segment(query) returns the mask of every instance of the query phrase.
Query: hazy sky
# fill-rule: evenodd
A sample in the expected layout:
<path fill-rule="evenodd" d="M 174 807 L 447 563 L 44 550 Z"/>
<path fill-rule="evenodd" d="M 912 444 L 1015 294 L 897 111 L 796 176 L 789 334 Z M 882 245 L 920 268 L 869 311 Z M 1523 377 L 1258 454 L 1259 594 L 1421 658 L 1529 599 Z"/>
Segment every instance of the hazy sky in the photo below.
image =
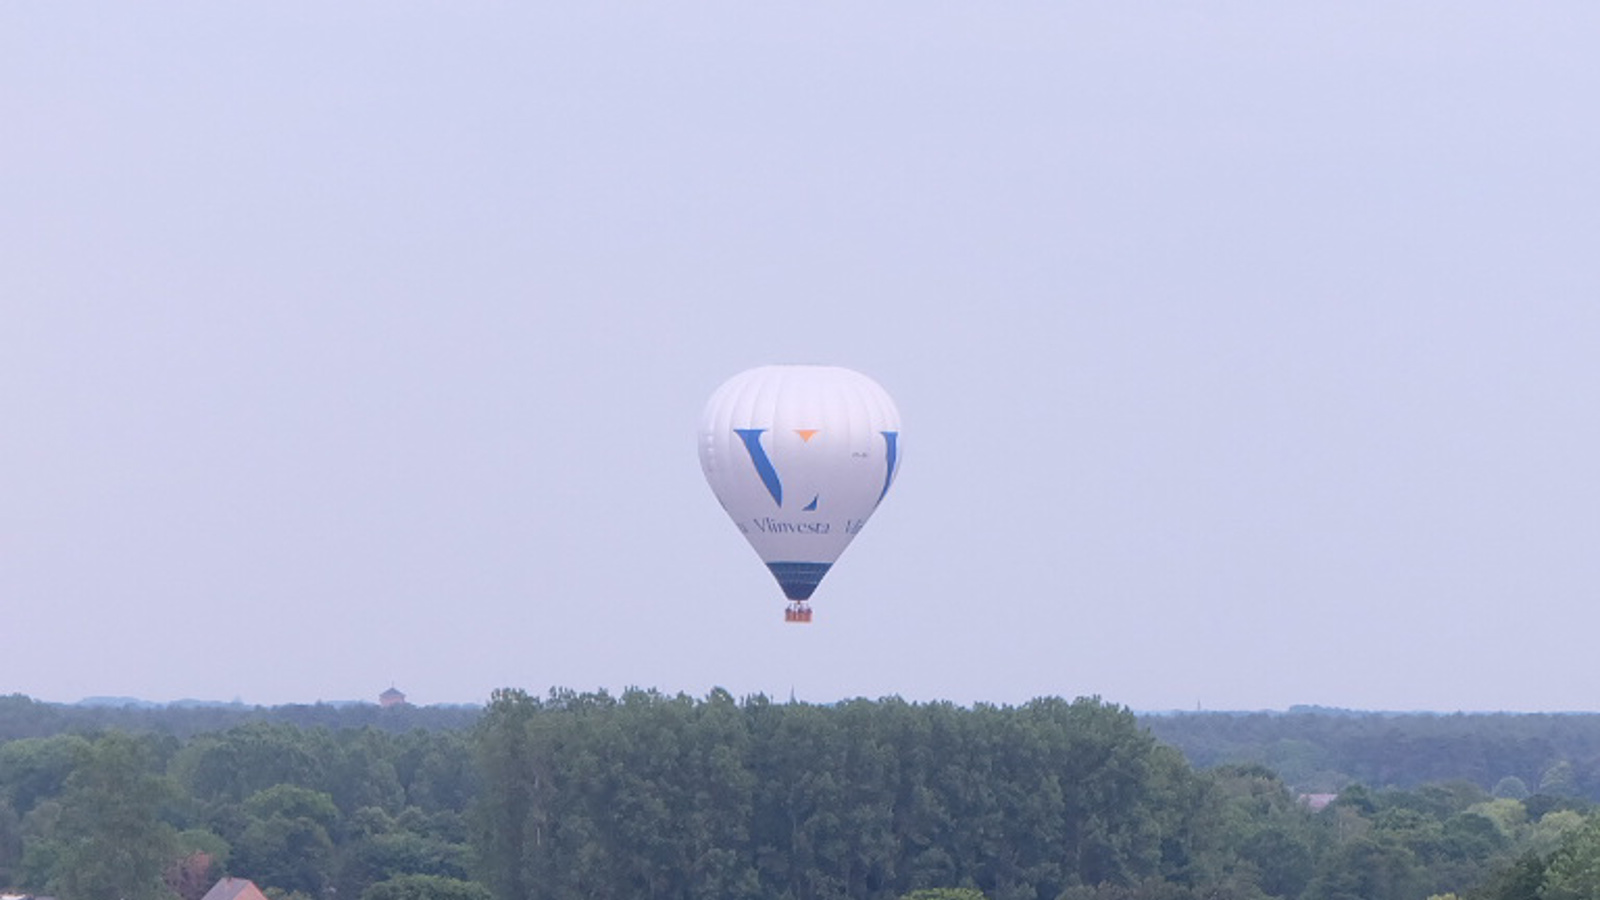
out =
<path fill-rule="evenodd" d="M 1373 709 L 1600 710 L 1594 648 L 1600 611 L 1600 4 L 1443 2 L 165 3 L 0 2 L 0 690 L 63 702 L 103 694 L 275 703 L 372 698 L 393 683 L 419 703 L 482 702 L 496 686 L 759 692 L 820 702 L 855 696 L 1002 702 L 1088 694 L 1143 710 L 1283 708 L 1300 702 Z M 812 627 L 785 626 L 777 586 L 711 496 L 696 461 L 695 432 L 705 398 L 729 374 L 770 361 L 850 365 L 892 392 L 904 418 L 904 460 L 895 489 L 817 593 Z"/>

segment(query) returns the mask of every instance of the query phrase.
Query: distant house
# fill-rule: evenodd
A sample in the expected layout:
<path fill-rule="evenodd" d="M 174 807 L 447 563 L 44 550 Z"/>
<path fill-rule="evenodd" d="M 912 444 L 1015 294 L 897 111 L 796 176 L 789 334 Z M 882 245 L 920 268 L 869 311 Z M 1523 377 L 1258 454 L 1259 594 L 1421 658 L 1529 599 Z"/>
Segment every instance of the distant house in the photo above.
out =
<path fill-rule="evenodd" d="M 228 877 L 221 880 L 215 885 L 203 896 L 202 900 L 268 900 L 252 881 L 245 879 Z"/>
<path fill-rule="evenodd" d="M 379 703 L 382 708 L 388 708 L 406 705 L 406 695 L 392 686 L 379 695 Z"/>
<path fill-rule="evenodd" d="M 1298 800 L 1312 811 L 1321 811 L 1337 799 L 1338 795 L 1334 793 L 1309 793 L 1299 795 Z"/>

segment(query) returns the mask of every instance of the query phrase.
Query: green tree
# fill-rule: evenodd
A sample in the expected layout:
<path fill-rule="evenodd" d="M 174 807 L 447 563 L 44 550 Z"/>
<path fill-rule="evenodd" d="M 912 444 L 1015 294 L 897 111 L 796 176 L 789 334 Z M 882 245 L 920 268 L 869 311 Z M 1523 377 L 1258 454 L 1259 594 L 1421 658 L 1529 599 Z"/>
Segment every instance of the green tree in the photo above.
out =
<path fill-rule="evenodd" d="M 1529 827 L 1524 843 L 1526 850 L 1546 857 L 1555 853 L 1570 836 L 1583 829 L 1585 822 L 1583 816 L 1573 810 L 1559 809 L 1547 813 Z"/>
<path fill-rule="evenodd" d="M 1549 766 L 1540 776 L 1539 793 L 1557 796 L 1576 796 L 1578 792 L 1577 777 L 1573 766 L 1569 761 L 1562 759 Z"/>
<path fill-rule="evenodd" d="M 196 799 L 208 802 L 223 801 L 237 803 L 268 788 L 284 784 L 320 790 L 326 785 L 330 758 L 334 755 L 328 733 L 320 729 L 302 729 L 291 726 L 257 722 L 240 726 L 223 733 L 199 736 L 182 749 L 171 765 L 178 779 Z"/>
<path fill-rule="evenodd" d="M 1580 830 L 1570 835 L 1548 862 L 1541 900 L 1595 900 L 1600 897 L 1600 820 L 1591 820 Z"/>
<path fill-rule="evenodd" d="M 1467 809 L 1467 813 L 1480 815 L 1492 821 L 1503 835 L 1509 840 L 1514 840 L 1527 826 L 1528 815 L 1526 808 L 1521 801 L 1507 798 L 1497 798 L 1493 800 L 1475 804 Z"/>
<path fill-rule="evenodd" d="M 233 845 L 234 869 L 249 873 L 262 884 L 289 891 L 321 896 L 330 878 L 334 844 L 332 836 L 339 820 L 338 809 L 327 794 L 289 784 L 280 784 L 254 794 L 242 805 L 250 821 Z"/>
<path fill-rule="evenodd" d="M 492 895 L 487 888 L 475 882 L 439 876 L 413 874 L 399 876 L 375 883 L 362 892 L 360 900 L 492 900 Z"/>
<path fill-rule="evenodd" d="M 1309 887 L 1307 895 L 1310 900 L 1406 900 L 1425 895 L 1425 874 L 1413 852 L 1394 840 L 1365 836 L 1347 842 L 1325 864 L 1322 871 Z"/>
<path fill-rule="evenodd" d="M 1530 796 L 1530 791 L 1525 781 L 1521 778 L 1513 775 L 1501 778 L 1494 786 L 1491 793 L 1494 797 L 1521 801 Z"/>
<path fill-rule="evenodd" d="M 347 824 L 340 852 L 342 859 L 337 885 L 339 895 L 358 896 L 367 885 L 404 875 L 429 875 L 465 879 L 468 875 L 468 849 L 463 845 L 451 842 L 432 832 L 432 820 L 413 807 L 398 817 L 390 816 L 380 808 L 368 807 L 356 811 Z"/>
<path fill-rule="evenodd" d="M 1474 900 L 1541 900 L 1546 876 L 1546 863 L 1538 854 L 1526 853 L 1516 859 L 1509 865 L 1491 874 L 1484 884 L 1470 892 L 1467 896 Z"/>
<path fill-rule="evenodd" d="M 336 733 L 326 776 L 326 789 L 341 811 L 348 813 L 362 807 L 379 807 L 397 814 L 405 805 L 405 790 L 400 780 L 395 763 L 398 758 L 394 738 L 371 727 Z"/>
<path fill-rule="evenodd" d="M 497 900 L 529 900 L 535 893 L 529 857 L 540 852 L 553 825 L 548 814 L 552 760 L 537 746 L 530 732 L 541 704 L 525 692 L 513 689 L 496 690 L 475 734 L 479 767 L 486 786 L 474 807 L 472 819 L 484 879 Z"/>
<path fill-rule="evenodd" d="M 173 794 L 170 783 L 153 771 L 153 760 L 144 742 L 115 731 L 99 739 L 87 751 L 82 762 L 67 780 L 54 837 L 60 848 L 53 885 L 60 894 L 73 900 L 165 900 L 171 896 L 162 874 L 177 855 L 175 830 L 158 816 L 163 803 Z"/>
<path fill-rule="evenodd" d="M 0 743 L 0 797 L 8 801 L 18 816 L 26 816 L 40 801 L 57 797 L 64 788 L 70 775 L 83 760 L 90 743 L 84 738 L 75 734 L 50 737 L 23 739 Z"/>
<path fill-rule="evenodd" d="M 1296 800 L 1273 771 L 1258 765 L 1223 766 L 1209 773 L 1220 805 L 1220 819 L 1209 827 L 1225 846 L 1212 851 L 1221 858 L 1213 867 L 1225 873 L 1236 868 L 1254 874 L 1249 878 L 1270 896 L 1298 897 L 1314 875 L 1318 834 L 1313 817 L 1304 804 Z M 1237 861 L 1228 859 L 1228 853 L 1237 854 Z"/>
<path fill-rule="evenodd" d="M 59 800 L 49 799 L 39 803 L 21 820 L 20 827 L 22 854 L 14 869 L 12 884 L 33 893 L 47 893 L 57 870 L 63 845 L 57 838 L 57 826 L 61 817 L 62 807 Z"/>
<path fill-rule="evenodd" d="M 400 756 L 395 762 L 406 791 L 408 803 L 432 814 L 444 811 L 459 813 L 467 809 L 478 790 L 478 774 L 469 735 L 456 732 L 434 732 L 414 731 L 400 736 Z"/>
<path fill-rule="evenodd" d="M 16 883 L 14 868 L 22 861 L 23 843 L 20 818 L 9 803 L 0 796 L 0 884 L 10 885 Z"/>

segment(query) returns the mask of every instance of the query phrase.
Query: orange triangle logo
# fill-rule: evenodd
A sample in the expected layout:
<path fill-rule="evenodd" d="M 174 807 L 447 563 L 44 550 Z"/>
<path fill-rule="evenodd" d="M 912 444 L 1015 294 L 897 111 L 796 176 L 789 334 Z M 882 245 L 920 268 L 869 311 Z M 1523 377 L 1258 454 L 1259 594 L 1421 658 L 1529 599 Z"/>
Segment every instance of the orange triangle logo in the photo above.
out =
<path fill-rule="evenodd" d="M 803 442 L 809 442 L 809 440 L 819 432 L 819 429 L 794 429 L 795 433 L 801 438 Z"/>

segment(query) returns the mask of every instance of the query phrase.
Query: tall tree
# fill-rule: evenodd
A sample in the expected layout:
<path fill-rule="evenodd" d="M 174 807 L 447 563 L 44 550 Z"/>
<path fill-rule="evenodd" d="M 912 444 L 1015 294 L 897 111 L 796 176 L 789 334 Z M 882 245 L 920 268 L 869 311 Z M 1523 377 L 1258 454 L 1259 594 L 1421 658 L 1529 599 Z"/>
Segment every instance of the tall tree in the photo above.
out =
<path fill-rule="evenodd" d="M 69 778 L 61 800 L 61 814 L 55 830 L 60 849 L 55 882 L 60 894 L 73 900 L 168 900 L 172 895 L 162 876 L 177 855 L 175 829 L 159 818 L 162 803 L 173 793 L 169 781 L 154 772 L 151 755 L 144 743 L 126 734 L 111 732 L 88 747 L 82 762 Z"/>
<path fill-rule="evenodd" d="M 495 691 L 488 708 L 476 729 L 478 763 L 487 788 L 480 796 L 473 815 L 483 879 L 498 900 L 529 900 L 534 894 L 530 857 L 538 853 L 550 827 L 548 814 L 549 762 L 529 734 L 541 704 L 522 690 L 504 689 Z"/>

